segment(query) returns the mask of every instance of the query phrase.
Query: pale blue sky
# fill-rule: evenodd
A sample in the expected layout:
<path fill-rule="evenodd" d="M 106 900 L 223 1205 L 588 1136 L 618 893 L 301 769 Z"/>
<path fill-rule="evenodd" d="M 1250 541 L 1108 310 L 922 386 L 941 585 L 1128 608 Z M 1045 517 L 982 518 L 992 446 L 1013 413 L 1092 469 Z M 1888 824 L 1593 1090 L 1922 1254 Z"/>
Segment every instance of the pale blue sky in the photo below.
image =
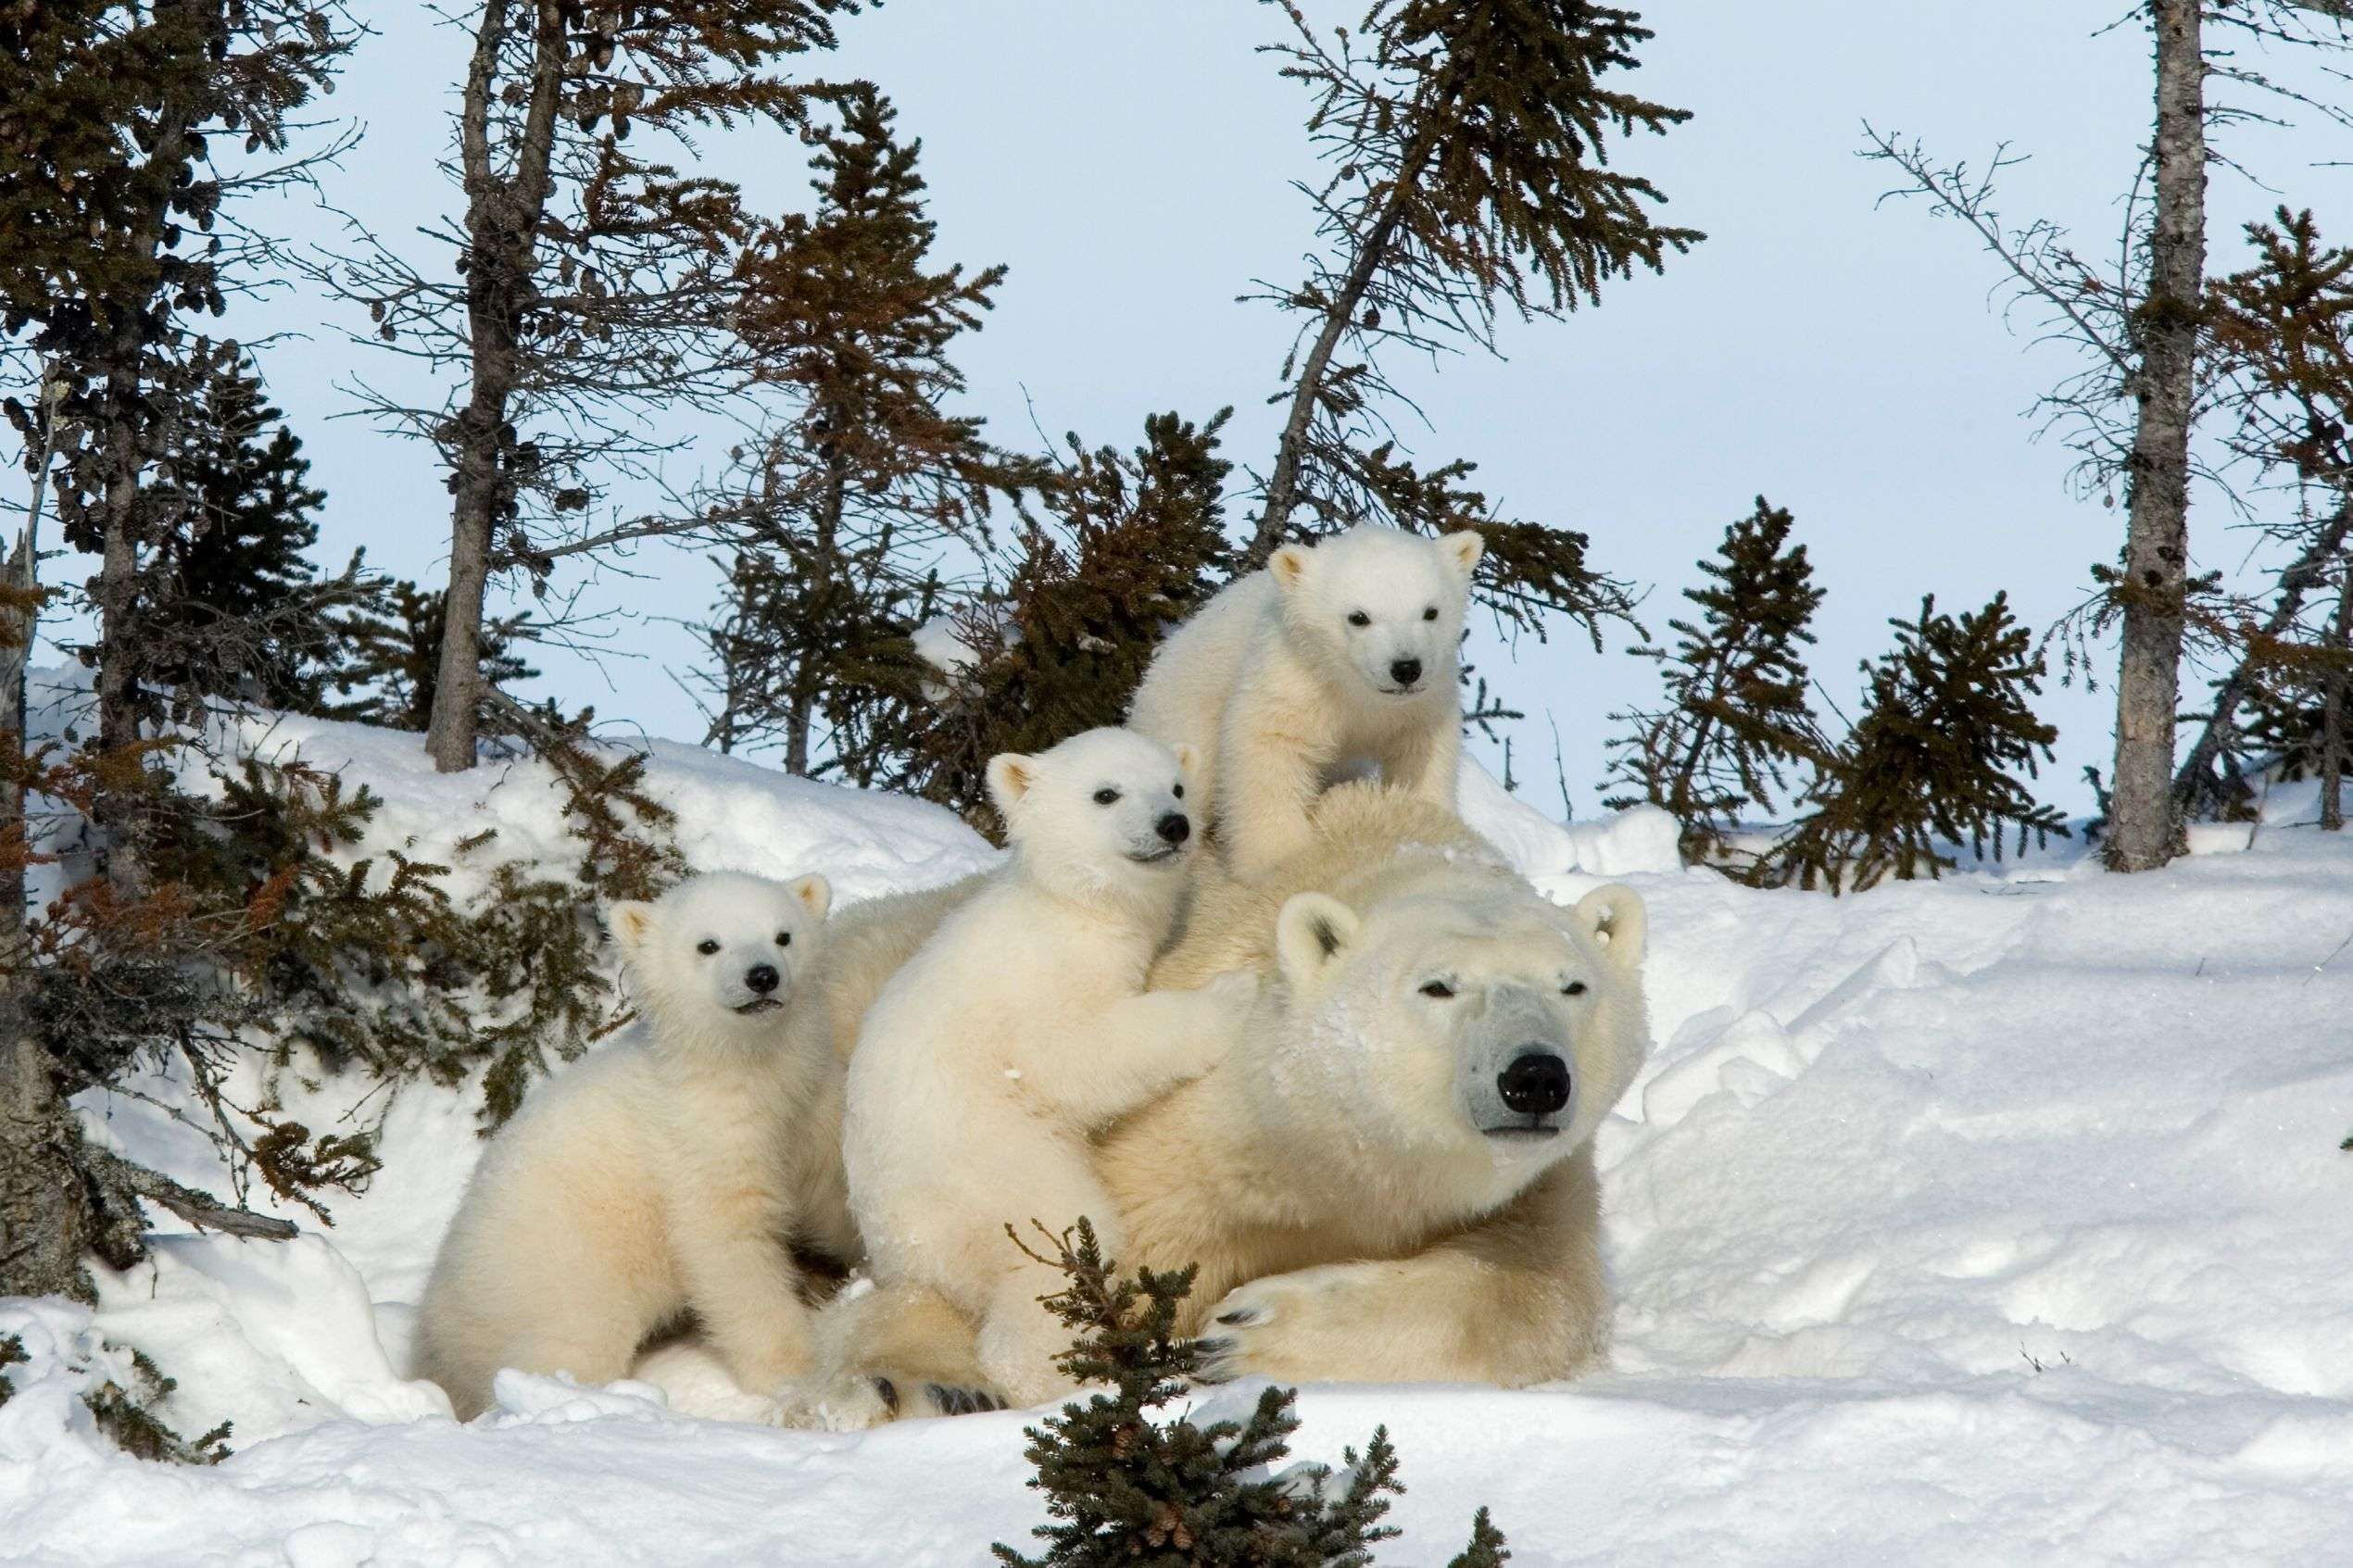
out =
<path fill-rule="evenodd" d="M 1505 361 L 1466 356 L 1403 375 L 1434 427 L 1400 426 L 1421 455 L 1478 460 L 1481 484 L 1513 512 L 1588 531 L 1597 566 L 1652 587 L 1643 617 L 1660 633 L 1701 557 L 1760 491 L 1794 512 L 1827 590 L 1815 671 L 1851 712 L 1857 660 L 1886 646 L 1886 617 L 1914 611 L 1922 592 L 1969 608 L 2002 586 L 2039 628 L 2082 596 L 2087 563 L 2113 553 L 2121 516 L 2069 490 L 2070 452 L 2033 434 L 2023 410 L 2074 362 L 1999 317 L 1994 266 L 1964 232 L 1910 203 L 1874 207 L 1889 172 L 1856 157 L 1862 120 L 1919 135 L 1944 157 L 1982 159 L 2002 139 L 2032 158 L 2006 181 L 2005 210 L 2057 218 L 2105 250 L 2147 119 L 2144 35 L 2133 26 L 2095 36 L 2121 6 L 2062 0 L 1692 0 L 1648 8 L 1658 33 L 1632 86 L 1697 118 L 1618 155 L 1670 194 L 1667 216 L 1711 237 L 1665 272 L 1611 286 L 1600 309 L 1504 332 Z M 1131 445 L 1148 410 L 1237 408 L 1227 455 L 1264 469 L 1286 322 L 1236 298 L 1253 280 L 1297 277 L 1309 218 L 1288 181 L 1308 170 L 1301 92 L 1252 47 L 1276 35 L 1279 15 L 1250 1 L 897 0 L 841 25 L 843 50 L 819 69 L 875 79 L 923 141 L 943 259 L 1011 265 L 999 310 L 962 354 L 974 408 L 1006 443 L 1032 444 L 1028 404 L 1046 431 Z M 330 493 L 321 554 L 335 560 L 360 544 L 382 569 L 433 579 L 447 551 L 447 502 L 427 452 L 346 417 L 351 378 L 396 379 L 398 368 L 341 335 L 352 318 L 296 290 L 242 320 L 294 334 L 268 349 L 263 367 Z M 367 140 L 327 177 L 328 194 L 396 244 L 456 199 L 433 168 L 467 40 L 418 6 L 361 5 L 373 29 L 329 107 L 366 122 Z M 673 678 L 693 649 L 672 618 L 699 616 L 713 581 L 702 561 L 655 546 L 586 596 L 623 615 L 601 676 L 551 653 L 547 687 L 659 735 L 698 738 L 701 727 Z M 1569 635 L 1478 658 L 1530 719 L 1516 728 L 1523 791 L 1555 809 L 1550 711 L 1578 813 L 1596 811 L 1609 711 L 1648 693 L 1651 666 Z M 2346 173 L 2310 166 L 2346 149 L 2299 132 L 2245 131 L 2233 150 L 2329 227 Z M 713 136 L 701 154 L 771 211 L 806 199 L 799 148 L 774 131 Z M 2062 730 L 2045 795 L 2074 810 L 2088 804 L 2079 772 L 2109 752 L 2108 698 L 2050 685 L 2041 708 Z M 2248 545 L 2211 506 L 2193 524 L 2201 565 L 2238 568 Z M 2223 176 L 2216 204 L 2233 223 L 2277 199 Z M 287 223 L 323 235 L 323 218 L 289 212 Z"/>

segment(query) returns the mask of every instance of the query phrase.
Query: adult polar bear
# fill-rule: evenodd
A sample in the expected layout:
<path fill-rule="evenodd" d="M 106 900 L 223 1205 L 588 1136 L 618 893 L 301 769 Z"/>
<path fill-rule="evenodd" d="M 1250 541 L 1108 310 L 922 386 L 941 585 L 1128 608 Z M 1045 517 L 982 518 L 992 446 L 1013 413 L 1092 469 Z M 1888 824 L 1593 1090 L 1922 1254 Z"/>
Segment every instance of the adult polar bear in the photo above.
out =
<path fill-rule="evenodd" d="M 1395 789 L 1360 782 L 1331 790 L 1314 811 L 1311 846 L 1254 883 L 1204 871 L 1185 935 L 1153 968 L 1152 985 L 1189 987 L 1238 968 L 1274 979 L 1219 1066 L 1120 1123 L 1100 1142 L 1098 1170 L 1129 1233 L 1123 1266 L 1200 1267 L 1181 1330 L 1207 1334 L 1208 1373 L 1302 1381 L 1464 1381 L 1518 1386 L 1590 1370 L 1605 1353 L 1610 1318 L 1591 1135 L 1630 1082 L 1649 1042 L 1641 976 L 1646 921 L 1637 895 L 1613 884 L 1565 910 L 1543 900 L 1452 814 Z M 819 1315 L 819 1371 L 778 1411 L 791 1423 L 855 1427 L 903 1414 L 967 1408 L 988 1383 L 974 1361 L 972 1325 L 940 1297 L 922 1290 L 886 1287 L 841 1299 Z M 829 1005 L 854 1008 L 888 976 L 836 972 Z"/>
<path fill-rule="evenodd" d="M 1385 780 L 1441 807 L 1453 807 L 1460 743 L 1458 659 L 1469 583 L 1484 546 L 1475 531 L 1433 539 L 1369 523 L 1308 546 L 1291 544 L 1275 551 L 1266 569 L 1227 586 L 1163 644 L 1134 698 L 1129 726 L 1166 746 L 1189 745 L 1226 860 L 1239 876 L 1257 876 L 1310 844 L 1309 809 L 1327 784 L 1357 764 L 1375 763 Z"/>

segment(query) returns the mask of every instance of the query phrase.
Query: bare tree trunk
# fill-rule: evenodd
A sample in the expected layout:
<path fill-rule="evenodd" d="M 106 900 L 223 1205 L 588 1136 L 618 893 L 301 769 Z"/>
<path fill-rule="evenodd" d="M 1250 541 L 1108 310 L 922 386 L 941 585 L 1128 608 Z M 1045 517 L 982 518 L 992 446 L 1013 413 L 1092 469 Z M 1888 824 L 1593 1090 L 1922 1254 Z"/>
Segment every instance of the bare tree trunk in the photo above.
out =
<path fill-rule="evenodd" d="M 2176 809 L 2186 812 L 2194 808 L 2207 786 L 2206 772 L 2223 750 L 2234 731 L 2237 710 L 2253 691 L 2258 675 L 2254 657 L 2244 658 L 2216 693 L 2212 713 L 2174 776 Z M 2302 555 L 2279 575 L 2279 594 L 2259 638 L 2267 644 L 2285 634 L 2301 610 L 2308 593 L 2326 581 L 2328 567 L 2340 555 L 2348 533 L 2353 531 L 2353 501 L 2347 501 L 2328 519 Z"/>
<path fill-rule="evenodd" d="M 1339 295 L 1327 306 L 1323 325 L 1300 369 L 1278 442 L 1277 458 L 1268 481 L 1267 495 L 1241 570 L 1260 570 L 1281 543 L 1297 503 L 1305 442 L 1338 344 L 1355 318 L 1365 291 L 1379 266 L 1403 209 L 1402 191 L 1374 223 Z"/>
<path fill-rule="evenodd" d="M 78 1138 L 56 1084 L 49 1058 L 27 1026 L 24 1008 L 31 971 L 26 914 L 24 789 L 14 776 L 0 782 L 0 1295 L 88 1295 L 82 1261 L 94 1220 L 88 1187 L 79 1179 L 73 1147 Z M 26 526 L 6 568 L 6 600 L 0 611 L 0 703 L 6 705 L 0 742 L 11 762 L 22 766 L 26 723 L 25 682 L 37 613 L 28 596 L 34 590 L 38 520 L 57 434 L 52 422 L 47 449 L 35 469 L 34 494 Z"/>
<path fill-rule="evenodd" d="M 2331 623 L 2328 644 L 2333 660 L 2327 675 L 2322 737 L 2321 807 L 2320 825 L 2326 831 L 2339 831 L 2343 828 L 2342 786 L 2347 751 L 2346 732 L 2347 672 L 2346 662 L 2353 654 L 2353 559 L 2342 563 L 2337 603 Z"/>
<path fill-rule="evenodd" d="M 1297 503 L 1306 440 L 1340 342 L 1359 315 L 1365 295 L 1384 263 L 1413 190 L 1435 151 L 1435 139 L 1426 139 L 1401 162 L 1386 203 L 1364 235 L 1354 261 L 1334 297 L 1326 303 L 1323 323 L 1297 373 L 1268 483 L 1265 500 L 1240 571 L 1261 570 L 1282 542 Z"/>
<path fill-rule="evenodd" d="M 512 504 L 510 403 L 518 383 L 517 337 L 535 267 L 535 240 L 551 186 L 551 162 L 565 45 L 560 9 L 554 0 L 536 0 L 529 103 L 511 175 L 502 178 L 494 165 L 490 119 L 500 56 L 516 0 L 484 0 L 464 92 L 459 141 L 468 210 L 468 314 L 472 363 L 469 401 L 454 422 L 452 538 L 449 578 L 427 748 L 440 772 L 460 771 L 474 767 L 482 704 L 481 633 L 495 528 Z"/>
<path fill-rule="evenodd" d="M 2138 872 L 2161 867 L 2183 850 L 2185 839 L 2171 784 L 2185 612 L 2189 452 L 2205 257 L 2206 132 L 2201 0 L 2149 0 L 2156 41 L 2155 212 L 2148 295 L 2138 313 L 2140 362 L 2133 387 L 2139 418 L 2129 466 L 2129 521 L 2120 597 L 2123 626 L 2115 759 L 2106 861 L 2116 872 Z"/>
<path fill-rule="evenodd" d="M 838 458 L 835 458 L 816 514 L 816 533 L 810 601 L 821 614 L 827 612 L 826 596 L 836 577 L 840 526 L 846 503 L 847 480 Z M 801 668 L 796 671 L 786 738 L 786 771 L 806 778 L 810 765 L 810 745 L 819 684 L 811 661 L 804 657 Z"/>

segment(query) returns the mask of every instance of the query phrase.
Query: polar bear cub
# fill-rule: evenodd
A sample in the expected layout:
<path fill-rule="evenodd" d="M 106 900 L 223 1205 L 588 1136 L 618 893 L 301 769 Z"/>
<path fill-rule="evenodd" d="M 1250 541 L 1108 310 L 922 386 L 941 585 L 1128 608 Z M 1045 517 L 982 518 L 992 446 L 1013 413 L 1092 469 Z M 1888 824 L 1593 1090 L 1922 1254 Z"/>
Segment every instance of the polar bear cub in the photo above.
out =
<path fill-rule="evenodd" d="M 894 975 L 867 1013 L 849 1069 L 844 1148 L 852 1212 L 879 1283 L 931 1285 L 979 1323 L 979 1354 L 996 1386 L 1020 1403 L 1036 1403 L 1068 1387 L 1051 1361 L 1068 1338 L 1038 1300 L 1058 1287 L 1058 1275 L 1017 1248 L 1006 1227 L 1030 1236 L 1033 1219 L 1058 1230 L 1088 1216 L 1115 1256 L 1121 1230 L 1091 1167 L 1088 1134 L 1209 1065 L 1256 983 L 1142 995 L 1146 972 L 1172 922 L 1192 842 L 1186 797 L 1192 758 L 1123 730 L 1099 728 L 1033 757 L 1005 753 L 990 760 L 987 784 L 1007 827 L 1013 859 Z"/>
<path fill-rule="evenodd" d="M 502 1366 L 603 1383 L 627 1374 L 646 1337 L 690 1310 L 730 1374 L 747 1391 L 768 1396 L 806 1369 L 810 1325 L 786 1238 L 849 1259 L 853 1253 L 833 1135 L 843 1070 L 833 1049 L 795 1045 L 786 1027 L 795 977 L 812 959 L 830 902 L 829 884 L 817 874 L 785 883 L 731 872 L 691 878 L 652 902 L 615 904 L 610 922 L 643 1013 L 632 1030 L 541 1087 L 484 1153 L 444 1242 L 421 1307 L 416 1371 L 444 1387 L 462 1420 L 484 1409 Z"/>
<path fill-rule="evenodd" d="M 1129 724 L 1166 745 L 1189 744 L 1199 753 L 1198 772 L 1226 861 L 1238 876 L 1255 878 L 1313 842 L 1308 812 L 1324 788 L 1353 765 L 1376 763 L 1386 781 L 1452 810 L 1460 746 L 1458 649 L 1472 574 L 1484 550 L 1481 536 L 1466 530 L 1434 539 L 1367 523 L 1311 546 L 1289 545 L 1275 552 L 1265 571 L 1239 580 L 1214 596 L 1160 647 L 1134 699 Z"/>

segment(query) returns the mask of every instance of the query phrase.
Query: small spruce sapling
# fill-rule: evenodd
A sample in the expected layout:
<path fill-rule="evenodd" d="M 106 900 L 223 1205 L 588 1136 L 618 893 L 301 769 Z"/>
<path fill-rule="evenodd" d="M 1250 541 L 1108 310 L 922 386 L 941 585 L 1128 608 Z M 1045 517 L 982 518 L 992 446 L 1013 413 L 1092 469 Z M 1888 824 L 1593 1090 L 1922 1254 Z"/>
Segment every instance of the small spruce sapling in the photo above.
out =
<path fill-rule="evenodd" d="M 1791 546 L 1792 514 L 1758 496 L 1754 512 L 1729 526 L 1717 559 L 1697 563 L 1711 582 L 1683 593 L 1702 611 L 1697 621 L 1669 621 L 1680 639 L 1673 649 L 1655 646 L 1631 651 L 1660 662 L 1666 703 L 1656 710 L 1632 710 L 1610 716 L 1633 727 L 1615 742 L 1611 783 L 1623 790 L 1604 802 L 1614 810 L 1646 801 L 1668 810 L 1681 823 L 1683 857 L 1695 864 L 1723 859 L 1730 832 L 1748 809 L 1769 812 L 1791 767 L 1818 760 L 1828 748 L 1809 705 L 1804 646 L 1816 641 L 1809 623 L 1825 593 L 1814 584 L 1805 545 Z"/>
<path fill-rule="evenodd" d="M 1932 596 L 1924 599 L 1917 621 L 1894 621 L 1897 646 L 1864 669 L 1869 691 L 1867 709 L 1839 754 L 1828 759 L 1809 798 L 1816 809 L 1764 856 L 1755 879 L 1766 884 L 1864 890 L 1887 878 L 1935 877 L 1955 863 L 1938 845 L 1967 843 L 1975 856 L 2001 859 L 2006 834 L 2014 829 L 2021 852 L 2030 834 L 2039 843 L 2069 832 L 2056 809 L 2037 804 L 2009 769 L 2022 768 L 2031 778 L 2050 754 L 2057 729 L 2034 717 L 2027 699 L 2039 692 L 2045 666 L 2029 631 L 2016 622 L 2002 593 L 1980 611 L 1956 617 L 1935 613 Z"/>
<path fill-rule="evenodd" d="M 1323 1466 L 1302 1466 L 1272 1475 L 1298 1424 L 1295 1389 L 1264 1389 L 1248 1418 L 1200 1426 L 1182 1418 L 1158 1423 L 1150 1414 L 1176 1400 L 1198 1368 L 1197 1345 L 1175 1336 L 1177 1311 L 1196 1277 L 1194 1269 L 1119 1275 L 1083 1218 L 1072 1232 L 1045 1236 L 1051 1252 L 1030 1254 L 1061 1268 L 1069 1285 L 1044 1303 L 1076 1336 L 1060 1362 L 1075 1380 L 1110 1386 L 1026 1431 L 1026 1453 L 1038 1472 L 1028 1485 L 1046 1494 L 1051 1522 L 1033 1531 L 1048 1547 L 1042 1556 L 1027 1559 L 1001 1543 L 992 1548 L 996 1561 L 1012 1568 L 1123 1568 L 1143 1563 L 1176 1568 L 1367 1568 L 1372 1545 L 1399 1534 L 1381 1522 L 1398 1492 L 1397 1457 L 1384 1429 L 1377 1430 L 1364 1452 L 1343 1451 L 1344 1482 Z M 1458 1568 L 1488 1568 L 1504 1561 L 1502 1540 L 1482 1509 Z"/>
<path fill-rule="evenodd" d="M 1066 437 L 1069 455 L 1054 483 L 1039 489 L 1035 510 L 1025 505 L 1020 541 L 1002 568 L 1002 592 L 960 613 L 952 626 L 971 661 L 958 671 L 929 671 L 945 689 L 937 701 L 902 702 L 855 746 L 896 764 L 877 780 L 950 806 L 987 834 L 1001 831 L 985 787 L 986 762 L 998 752 L 1039 750 L 1079 730 L 1120 723 L 1165 629 L 1190 615 L 1230 573 L 1233 559 L 1224 533 L 1223 491 L 1231 465 L 1218 450 L 1230 408 L 1197 424 L 1172 412 L 1147 416 L 1143 443 L 1127 453 Z M 902 684 L 919 689 L 922 673 Z"/>

